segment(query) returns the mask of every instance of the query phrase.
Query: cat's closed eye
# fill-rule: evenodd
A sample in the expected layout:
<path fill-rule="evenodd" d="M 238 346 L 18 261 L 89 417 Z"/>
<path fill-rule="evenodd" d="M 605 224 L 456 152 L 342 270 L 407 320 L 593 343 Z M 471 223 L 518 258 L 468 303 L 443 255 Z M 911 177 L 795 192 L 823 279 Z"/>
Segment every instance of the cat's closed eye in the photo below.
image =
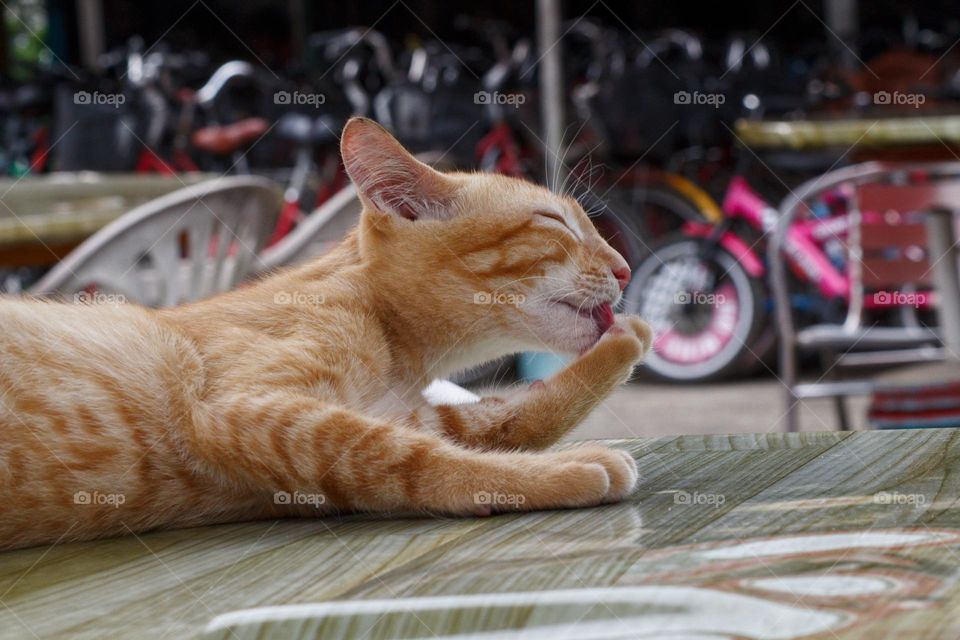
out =
<path fill-rule="evenodd" d="M 572 229 L 570 227 L 562 216 L 554 212 L 545 210 L 534 210 L 533 215 L 542 219 L 552 221 L 551 226 L 557 226 L 561 227 L 570 233 L 575 237 L 579 239 L 578 234 Z"/>

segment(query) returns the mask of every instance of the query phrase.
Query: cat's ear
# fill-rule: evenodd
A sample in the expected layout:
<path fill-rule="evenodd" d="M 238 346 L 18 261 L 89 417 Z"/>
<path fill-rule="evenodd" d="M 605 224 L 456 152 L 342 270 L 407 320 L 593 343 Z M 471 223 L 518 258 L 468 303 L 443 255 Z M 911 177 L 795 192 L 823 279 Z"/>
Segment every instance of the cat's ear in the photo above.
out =
<path fill-rule="evenodd" d="M 347 121 L 341 137 L 341 153 L 347 172 L 365 199 L 379 210 L 390 213 L 412 220 L 430 218 L 437 219 L 448 218 L 454 215 L 451 207 L 456 190 L 452 180 L 413 157 L 395 138 L 376 122 L 367 118 L 355 117 Z"/>

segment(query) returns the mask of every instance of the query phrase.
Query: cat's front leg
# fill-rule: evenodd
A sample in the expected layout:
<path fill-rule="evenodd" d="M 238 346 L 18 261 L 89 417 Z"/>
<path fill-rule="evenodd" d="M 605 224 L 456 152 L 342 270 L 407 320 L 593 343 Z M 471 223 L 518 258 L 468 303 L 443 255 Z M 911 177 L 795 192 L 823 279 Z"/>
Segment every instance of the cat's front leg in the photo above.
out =
<path fill-rule="evenodd" d="M 620 315 L 612 326 L 595 345 L 550 379 L 533 384 L 527 389 L 505 397 L 486 398 L 475 404 L 434 407 L 435 420 L 440 431 L 457 442 L 470 447 L 509 449 L 543 449 L 555 443 L 575 427 L 610 393 L 629 378 L 634 367 L 649 349 L 652 341 L 652 333 L 648 325 L 636 316 Z"/>
<path fill-rule="evenodd" d="M 484 514 L 497 510 L 531 510 L 590 506 L 622 499 L 633 488 L 637 477 L 634 461 L 623 452 L 592 445 L 562 451 L 534 453 L 481 452 L 459 447 L 443 438 L 359 414 L 348 409 L 281 391 L 256 395 L 245 394 L 220 398 L 208 406 L 211 414 L 198 420 L 194 428 L 183 434 L 190 451 L 225 486 L 240 484 L 262 496 L 265 512 L 280 512 L 274 505 L 277 494 L 310 498 L 319 516 L 329 508 L 366 511 L 425 510 L 453 514 Z M 302 515 L 313 512 L 290 499 L 291 511 Z M 249 489 L 238 493 L 249 501 Z"/>

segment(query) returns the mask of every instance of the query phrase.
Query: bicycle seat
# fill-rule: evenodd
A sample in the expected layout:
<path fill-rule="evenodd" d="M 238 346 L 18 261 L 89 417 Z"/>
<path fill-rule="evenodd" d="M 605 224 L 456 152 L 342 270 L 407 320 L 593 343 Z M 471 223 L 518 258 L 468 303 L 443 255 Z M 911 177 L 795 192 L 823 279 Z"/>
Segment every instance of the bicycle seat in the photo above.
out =
<path fill-rule="evenodd" d="M 301 113 L 288 113 L 281 117 L 277 125 L 277 134 L 284 138 L 303 145 L 322 145 L 337 141 L 338 133 L 345 123 L 342 119 L 326 115 L 315 118 Z"/>
<path fill-rule="evenodd" d="M 265 119 L 257 117 L 251 117 L 230 124 L 204 127 L 193 132 L 191 139 L 193 146 L 201 150 L 218 155 L 224 155 L 229 154 L 239 149 L 263 135 L 270 127 Z"/>

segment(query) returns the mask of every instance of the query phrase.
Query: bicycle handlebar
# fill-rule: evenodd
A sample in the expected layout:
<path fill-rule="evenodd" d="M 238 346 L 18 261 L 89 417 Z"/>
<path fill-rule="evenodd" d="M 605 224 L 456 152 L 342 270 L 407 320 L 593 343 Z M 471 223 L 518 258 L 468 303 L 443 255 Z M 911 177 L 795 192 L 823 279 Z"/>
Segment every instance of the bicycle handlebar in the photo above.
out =
<path fill-rule="evenodd" d="M 374 59 L 378 68 L 388 79 L 393 80 L 397 79 L 397 72 L 393 64 L 391 48 L 385 36 L 376 30 L 355 27 L 346 30 L 330 31 L 312 34 L 308 39 L 308 46 L 315 48 L 324 48 L 328 57 L 336 57 L 338 61 L 346 56 L 349 51 L 358 45 L 363 44 L 369 47 L 373 53 Z"/>
<path fill-rule="evenodd" d="M 213 104 L 217 97 L 228 84 L 235 79 L 240 77 L 253 78 L 257 75 L 252 64 L 245 61 L 235 60 L 221 65 L 211 76 L 209 80 L 196 92 L 196 102 L 205 108 Z"/>

